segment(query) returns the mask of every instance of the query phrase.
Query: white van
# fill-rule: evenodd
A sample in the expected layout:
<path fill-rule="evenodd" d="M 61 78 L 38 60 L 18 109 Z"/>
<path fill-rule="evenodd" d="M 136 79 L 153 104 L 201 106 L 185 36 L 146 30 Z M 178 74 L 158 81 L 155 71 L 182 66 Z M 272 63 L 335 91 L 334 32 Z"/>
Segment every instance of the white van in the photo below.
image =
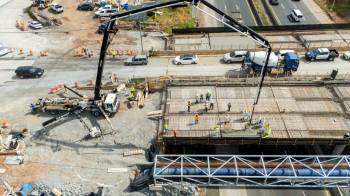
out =
<path fill-rule="evenodd" d="M 304 18 L 302 12 L 298 9 L 293 9 L 291 14 L 291 18 L 294 20 L 292 21 L 299 22 L 301 21 L 304 20 Z"/>

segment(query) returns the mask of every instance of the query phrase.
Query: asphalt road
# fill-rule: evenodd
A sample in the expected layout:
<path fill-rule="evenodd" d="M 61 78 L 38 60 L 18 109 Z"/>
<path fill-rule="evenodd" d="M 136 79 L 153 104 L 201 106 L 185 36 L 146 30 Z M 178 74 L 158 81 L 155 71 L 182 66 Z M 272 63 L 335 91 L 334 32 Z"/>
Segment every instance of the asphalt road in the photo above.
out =
<path fill-rule="evenodd" d="M 199 57 L 200 61 L 197 65 L 172 65 L 172 58 L 166 58 L 162 57 L 154 58 L 150 58 L 148 66 L 124 66 L 122 61 L 115 61 L 107 60 L 106 63 L 104 73 L 116 73 L 118 77 L 122 78 L 143 77 L 156 77 L 166 74 L 180 76 L 235 76 L 244 74 L 244 70 L 241 70 L 241 66 L 239 63 L 235 64 L 224 64 L 220 62 L 221 56 L 215 56 L 211 57 Z M 43 85 L 42 87 L 54 86 L 58 83 L 74 84 L 74 82 L 81 80 L 88 80 L 95 79 L 97 67 L 97 59 L 75 59 L 49 59 L 27 60 L 0 60 L 0 86 L 5 84 L 10 84 L 13 82 L 17 82 L 25 84 L 25 80 L 21 80 L 15 77 L 14 76 L 14 71 L 18 66 L 33 65 L 44 68 L 45 70 L 44 77 L 39 80 L 44 80 L 37 85 Z M 350 62 L 338 58 L 333 62 L 324 61 L 316 62 L 307 62 L 302 59 L 300 63 L 298 71 L 294 74 L 302 75 L 329 74 L 334 69 L 338 69 L 340 74 L 348 74 L 349 72 Z"/>
<path fill-rule="evenodd" d="M 215 5 L 215 6 L 229 15 L 234 18 L 240 17 L 242 20 L 243 24 L 250 26 L 255 26 L 256 22 L 248 4 L 247 0 L 209 0 L 209 2 Z M 216 27 L 220 27 L 224 26 L 222 23 L 218 22 L 217 23 Z"/>
<path fill-rule="evenodd" d="M 305 4 L 303 0 L 298 1 L 288 0 L 279 0 L 279 5 L 271 5 L 268 1 L 268 5 L 273 8 L 271 9 L 276 17 L 277 21 L 280 25 L 289 25 L 308 24 L 318 24 L 320 23 L 310 10 L 308 6 Z M 302 13 L 304 16 L 305 20 L 297 23 L 295 22 L 291 22 L 288 17 L 293 9 L 299 9 Z"/>

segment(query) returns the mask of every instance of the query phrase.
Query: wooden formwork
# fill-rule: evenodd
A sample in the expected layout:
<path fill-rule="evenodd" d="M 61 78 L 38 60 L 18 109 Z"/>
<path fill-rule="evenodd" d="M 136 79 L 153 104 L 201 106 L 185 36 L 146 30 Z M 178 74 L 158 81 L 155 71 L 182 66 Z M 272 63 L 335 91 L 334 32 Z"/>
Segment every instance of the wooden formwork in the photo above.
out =
<path fill-rule="evenodd" d="M 282 141 L 286 144 L 299 141 L 307 140 L 313 143 L 326 139 L 331 141 L 336 140 L 342 140 L 344 136 L 350 129 L 350 121 L 344 117 L 344 105 L 350 112 L 350 101 L 339 102 L 334 92 L 338 90 L 339 97 L 343 98 L 350 97 L 350 86 L 334 87 L 334 91 L 330 88 L 323 86 L 302 86 L 277 85 L 263 87 L 258 105 L 256 105 L 253 123 L 261 119 L 270 124 L 272 128 L 272 133 L 269 139 L 274 139 L 279 142 Z M 237 143 L 244 143 L 244 140 L 255 141 L 261 143 L 262 141 L 258 133 L 259 129 L 246 129 L 247 123 L 242 121 L 243 111 L 250 110 L 253 102 L 256 91 L 256 87 L 246 86 L 222 86 L 218 85 L 206 86 L 170 86 L 167 90 L 166 110 L 164 118 L 168 124 L 168 131 L 163 133 L 162 137 L 179 139 L 184 138 L 189 139 L 193 142 L 198 139 L 199 142 L 204 138 L 215 138 L 216 141 L 237 138 Z M 203 93 L 205 100 L 205 95 L 209 91 L 211 95 L 211 100 L 214 104 L 214 109 L 207 112 L 204 109 L 204 103 L 196 103 L 196 97 Z M 194 114 L 199 114 L 199 123 L 195 124 Z M 191 104 L 190 112 L 187 111 L 187 104 L 189 100 Z M 231 110 L 227 111 L 229 102 L 232 105 Z M 224 123 L 229 119 L 230 123 Z"/>

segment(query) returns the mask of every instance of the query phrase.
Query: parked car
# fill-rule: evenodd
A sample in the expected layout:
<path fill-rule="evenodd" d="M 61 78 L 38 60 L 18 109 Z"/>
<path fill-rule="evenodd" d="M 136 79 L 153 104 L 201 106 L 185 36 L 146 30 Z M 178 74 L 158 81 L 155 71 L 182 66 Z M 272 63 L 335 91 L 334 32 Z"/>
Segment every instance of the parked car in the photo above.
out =
<path fill-rule="evenodd" d="M 233 51 L 235 52 L 227 53 L 225 54 L 223 59 L 225 63 L 238 62 L 242 62 L 247 54 L 249 52 L 247 51 Z"/>
<path fill-rule="evenodd" d="M 51 7 L 50 8 L 53 12 L 58 13 L 62 13 L 64 10 L 63 6 L 58 4 L 59 3 L 52 3 Z"/>
<path fill-rule="evenodd" d="M 277 0 L 269 0 L 270 4 L 273 5 L 278 5 L 279 3 L 279 1 Z"/>
<path fill-rule="evenodd" d="M 184 54 L 186 55 L 176 56 L 174 60 L 174 64 L 180 65 L 183 64 L 197 64 L 199 60 L 197 56 L 198 55 L 188 54 Z"/>
<path fill-rule="evenodd" d="M 301 11 L 298 9 L 293 9 L 290 15 L 289 16 L 291 21 L 298 22 L 305 20 L 303 15 Z"/>
<path fill-rule="evenodd" d="M 29 27 L 36 30 L 41 29 L 43 26 L 40 22 L 36 21 L 32 21 L 29 23 Z"/>
<path fill-rule="evenodd" d="M 343 58 L 346 60 L 350 60 L 350 51 L 348 51 L 343 54 Z"/>
<path fill-rule="evenodd" d="M 311 61 L 318 60 L 326 60 L 333 61 L 336 57 L 340 56 L 339 55 L 338 51 L 334 49 L 323 48 L 319 48 L 314 50 L 313 50 L 305 53 L 305 57 L 306 59 Z"/>
<path fill-rule="evenodd" d="M 94 10 L 95 6 L 95 4 L 91 2 L 85 1 L 87 2 L 84 2 L 78 5 L 77 9 L 79 10 L 90 11 Z"/>
<path fill-rule="evenodd" d="M 0 47 L 0 56 L 3 56 L 9 53 L 10 51 L 10 49 L 5 47 Z"/>
<path fill-rule="evenodd" d="M 32 66 L 19 66 L 15 71 L 16 76 L 18 76 L 20 78 L 29 78 L 33 77 L 38 78 L 42 76 L 44 72 L 44 69 Z"/>
<path fill-rule="evenodd" d="M 148 63 L 148 57 L 145 55 L 136 55 L 136 56 L 129 58 L 125 61 L 125 65 L 147 65 Z"/>
<path fill-rule="evenodd" d="M 95 12 L 95 16 L 98 17 L 109 17 L 113 15 L 117 14 L 118 10 L 117 12 L 117 9 L 111 8 L 113 9 L 106 9 L 100 10 Z"/>
<path fill-rule="evenodd" d="M 106 4 L 108 5 L 104 5 L 104 6 L 99 8 L 98 11 L 100 11 L 108 9 L 113 9 L 112 5 Z"/>

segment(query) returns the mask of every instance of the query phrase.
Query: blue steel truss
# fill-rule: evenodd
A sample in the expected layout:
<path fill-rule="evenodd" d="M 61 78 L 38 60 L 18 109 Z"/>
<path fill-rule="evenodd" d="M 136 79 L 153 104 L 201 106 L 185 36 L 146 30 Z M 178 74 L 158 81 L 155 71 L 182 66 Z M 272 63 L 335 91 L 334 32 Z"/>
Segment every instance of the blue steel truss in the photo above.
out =
<path fill-rule="evenodd" d="M 176 183 L 186 183 L 186 182 L 203 186 L 242 186 L 265 187 L 293 187 L 297 188 L 304 187 L 312 188 L 325 187 L 350 187 L 350 156 L 328 156 L 288 155 L 157 155 L 155 158 L 153 174 L 155 185 L 164 185 Z"/>

